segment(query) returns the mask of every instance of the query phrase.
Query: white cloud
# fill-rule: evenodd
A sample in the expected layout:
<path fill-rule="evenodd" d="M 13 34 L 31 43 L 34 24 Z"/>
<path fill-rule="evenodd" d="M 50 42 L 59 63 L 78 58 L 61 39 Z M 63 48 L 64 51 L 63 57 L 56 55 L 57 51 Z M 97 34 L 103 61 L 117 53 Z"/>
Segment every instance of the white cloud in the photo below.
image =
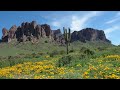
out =
<path fill-rule="evenodd" d="M 115 22 L 119 20 L 120 20 L 120 18 L 116 18 L 111 20 L 110 20 L 106 22 L 106 24 L 110 24 Z"/>
<path fill-rule="evenodd" d="M 83 28 L 84 28 L 86 22 L 90 19 L 96 16 L 98 16 L 102 13 L 97 11 L 92 11 L 88 14 L 87 14 L 80 18 L 80 17 L 74 15 L 73 17 L 72 15 L 72 19 L 71 26 L 72 31 L 76 30 L 77 31 Z"/>
<path fill-rule="evenodd" d="M 88 12 L 84 11 L 86 12 L 78 11 L 80 12 L 76 12 L 72 11 L 74 12 L 59 12 L 51 13 L 48 15 L 47 16 L 41 15 L 41 17 L 44 17 L 47 21 L 48 19 L 48 25 L 49 23 L 52 27 L 52 29 L 57 28 L 61 28 L 61 30 L 63 26 L 64 27 L 69 28 L 67 27 L 71 28 L 72 31 L 76 30 L 80 30 L 85 27 L 85 26 L 87 22 L 87 21 L 96 16 L 97 16 L 101 15 L 102 11 L 86 11 Z M 53 17 L 55 18 L 50 18 Z"/>
<path fill-rule="evenodd" d="M 104 30 L 105 33 L 107 38 L 108 38 L 112 35 L 110 34 L 115 31 L 120 29 L 120 26 L 115 26 L 111 27 L 107 29 Z"/>
<path fill-rule="evenodd" d="M 60 27 L 61 26 L 60 22 L 55 21 L 50 24 L 55 27 Z"/>
<path fill-rule="evenodd" d="M 105 30 L 104 30 L 106 34 L 108 34 L 119 29 L 120 29 L 120 26 L 114 26 L 110 28 L 109 28 Z"/>

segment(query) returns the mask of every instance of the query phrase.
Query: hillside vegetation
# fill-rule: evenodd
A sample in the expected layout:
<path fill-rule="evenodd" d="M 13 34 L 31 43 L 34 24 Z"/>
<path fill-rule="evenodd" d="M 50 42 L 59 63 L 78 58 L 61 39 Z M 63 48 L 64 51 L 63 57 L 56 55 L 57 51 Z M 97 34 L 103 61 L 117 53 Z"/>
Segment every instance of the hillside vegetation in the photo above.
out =
<path fill-rule="evenodd" d="M 17 44 L 13 42 L 8 44 L 6 43 L 0 43 L 0 78 L 3 79 L 3 78 L 8 79 L 12 78 L 17 79 L 66 79 L 120 79 L 120 47 L 118 46 L 111 45 L 111 44 L 100 41 L 90 42 L 83 43 L 79 41 L 76 41 L 70 44 L 69 49 L 69 54 L 66 54 L 66 48 L 64 45 L 62 46 L 54 42 L 55 43 L 50 43 L 49 39 L 45 38 L 46 39 L 42 39 L 37 43 L 32 44 L 31 42 L 19 43 Z"/>

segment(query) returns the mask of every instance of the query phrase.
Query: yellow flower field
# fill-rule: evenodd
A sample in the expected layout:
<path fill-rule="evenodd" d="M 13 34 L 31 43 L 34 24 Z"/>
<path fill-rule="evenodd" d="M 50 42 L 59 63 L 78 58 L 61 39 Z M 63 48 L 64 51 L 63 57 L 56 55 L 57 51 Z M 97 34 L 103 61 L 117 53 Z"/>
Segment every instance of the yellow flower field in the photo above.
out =
<path fill-rule="evenodd" d="M 26 62 L 22 64 L 17 64 L 13 66 L 9 67 L 5 67 L 0 69 L 0 77 L 3 78 L 23 79 L 70 79 L 74 78 L 81 79 L 120 79 L 120 55 L 110 55 L 108 56 L 95 59 L 91 59 L 87 64 L 83 66 L 82 63 L 78 63 L 76 66 L 70 67 L 57 67 L 56 64 L 56 60 L 57 62 L 58 58 L 53 58 L 50 60 L 45 60 L 37 62 Z M 46 58 L 49 58 L 49 56 L 46 56 Z"/>

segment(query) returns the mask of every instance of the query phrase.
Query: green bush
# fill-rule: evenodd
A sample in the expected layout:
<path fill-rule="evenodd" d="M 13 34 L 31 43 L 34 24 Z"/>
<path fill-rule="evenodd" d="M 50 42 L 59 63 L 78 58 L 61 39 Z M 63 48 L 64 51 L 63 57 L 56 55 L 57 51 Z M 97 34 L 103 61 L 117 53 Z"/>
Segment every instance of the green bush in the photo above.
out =
<path fill-rule="evenodd" d="M 80 52 L 83 52 L 89 48 L 83 47 L 80 49 Z"/>
<path fill-rule="evenodd" d="M 88 49 L 84 51 L 84 54 L 89 55 L 93 55 L 94 53 L 94 51 L 92 51 L 89 49 Z"/>
<path fill-rule="evenodd" d="M 75 50 L 70 50 L 69 53 L 75 52 Z"/>
<path fill-rule="evenodd" d="M 45 41 L 45 43 L 48 43 L 48 41 Z"/>
<path fill-rule="evenodd" d="M 62 55 L 67 53 L 63 50 L 62 49 L 59 53 Z"/>
<path fill-rule="evenodd" d="M 74 63 L 75 58 L 73 56 L 69 55 L 66 55 L 64 56 L 58 60 L 57 65 L 58 67 L 70 65 L 73 61 Z"/>
<path fill-rule="evenodd" d="M 50 53 L 50 57 L 54 57 L 55 55 L 59 55 L 59 51 L 55 50 Z"/>
<path fill-rule="evenodd" d="M 33 59 L 36 55 L 35 53 L 32 53 L 32 54 Z"/>
<path fill-rule="evenodd" d="M 80 54 L 81 52 L 84 56 L 84 54 L 88 56 L 94 55 L 96 53 L 88 48 L 84 47 L 82 47 L 80 51 Z"/>
<path fill-rule="evenodd" d="M 40 52 L 36 54 L 40 55 L 44 55 L 44 53 L 42 52 Z"/>
<path fill-rule="evenodd" d="M 75 66 L 79 63 L 81 63 L 83 66 L 89 61 L 90 58 L 85 55 L 81 54 L 83 55 L 76 55 L 74 56 L 70 55 L 66 55 L 59 59 L 57 63 L 56 62 L 56 66 L 60 67 L 64 66 L 71 67 L 77 67 Z M 84 65 L 83 65 L 83 64 L 84 64 Z"/>
<path fill-rule="evenodd" d="M 100 51 L 102 51 L 106 49 L 105 47 L 98 47 L 97 49 Z"/>
<path fill-rule="evenodd" d="M 19 55 L 26 55 L 24 53 L 20 53 Z"/>
<path fill-rule="evenodd" d="M 85 54 L 81 54 L 79 57 L 79 59 L 83 59 L 87 57 L 86 56 Z"/>

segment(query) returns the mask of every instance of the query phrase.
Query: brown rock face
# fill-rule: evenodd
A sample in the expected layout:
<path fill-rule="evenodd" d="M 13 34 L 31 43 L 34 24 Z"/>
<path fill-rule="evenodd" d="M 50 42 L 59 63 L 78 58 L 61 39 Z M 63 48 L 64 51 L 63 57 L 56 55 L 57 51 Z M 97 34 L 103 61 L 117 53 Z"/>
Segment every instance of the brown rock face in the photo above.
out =
<path fill-rule="evenodd" d="M 3 28 L 2 31 L 3 36 L 2 37 L 2 42 L 7 42 L 8 40 L 8 30 L 5 28 Z"/>
<path fill-rule="evenodd" d="M 5 28 L 3 28 L 2 31 L 3 37 L 7 36 L 8 34 L 8 30 Z"/>
<path fill-rule="evenodd" d="M 50 41 L 54 42 L 54 41 L 62 45 L 66 44 L 65 43 L 65 41 L 60 29 L 55 30 L 51 30 L 51 29 L 50 25 L 46 24 L 42 24 L 42 25 L 36 23 L 36 21 L 31 21 L 33 22 L 28 23 L 30 22 L 24 22 L 21 24 L 22 25 L 18 27 L 15 25 L 12 26 L 9 31 L 5 28 L 2 29 L 3 36 L 2 37 L 2 42 L 11 42 L 13 38 L 14 39 L 15 39 L 20 42 L 30 41 L 34 43 L 35 42 L 39 42 L 37 41 L 41 38 L 47 37 L 51 40 Z M 76 41 L 78 40 L 83 42 L 90 41 L 100 41 L 98 40 L 104 41 L 110 43 L 112 43 L 107 39 L 106 38 L 106 37 L 104 33 L 105 32 L 101 30 L 97 30 L 92 28 L 85 28 L 87 29 L 83 29 L 79 31 L 74 31 L 71 35 L 71 41 L 74 42 L 72 41 Z"/>
<path fill-rule="evenodd" d="M 56 29 L 58 30 L 52 30 L 52 36 L 55 41 L 60 44 L 63 45 L 65 44 L 65 41 L 60 29 Z"/>
<path fill-rule="evenodd" d="M 23 41 L 23 40 L 24 30 L 23 32 L 24 28 L 23 26 L 21 27 L 19 26 L 16 31 L 15 34 L 18 42 L 19 41 Z"/>
<path fill-rule="evenodd" d="M 58 30 L 52 30 L 53 34 L 55 35 L 62 34 L 60 29 L 56 29 Z"/>
<path fill-rule="evenodd" d="M 50 25 L 46 24 L 44 24 L 40 26 L 44 29 L 44 30 L 46 34 L 46 35 L 48 38 L 51 34 L 51 30 Z"/>
<path fill-rule="evenodd" d="M 98 41 L 99 40 L 104 41 L 110 43 L 112 43 L 107 39 L 106 38 L 106 37 L 104 33 L 105 32 L 101 30 L 97 30 L 92 28 L 87 28 L 85 29 L 84 29 L 80 31 L 74 31 L 71 36 L 72 41 L 76 41 L 79 40 L 83 42 L 87 41 L 85 40 L 90 41 Z"/>
<path fill-rule="evenodd" d="M 8 41 L 9 43 L 12 39 L 16 38 L 14 39 L 18 39 L 16 40 L 20 42 L 29 41 L 37 41 L 38 39 L 46 37 L 51 38 L 52 37 L 52 33 L 51 30 L 50 25 L 46 24 L 40 25 L 35 22 L 37 21 L 31 21 L 33 22 L 28 23 L 30 22 L 23 22 L 17 29 L 17 26 L 15 25 L 11 27 L 9 31 L 7 29 L 3 28 L 2 33 L 3 31 L 2 41 L 6 41 L 7 42 Z"/>
<path fill-rule="evenodd" d="M 18 26 L 14 25 L 10 28 L 8 35 L 8 38 L 13 39 L 15 38 L 15 33 L 17 29 L 17 27 Z"/>
<path fill-rule="evenodd" d="M 31 28 L 35 29 L 35 28 L 37 25 L 36 21 L 32 21 L 31 24 Z"/>
<path fill-rule="evenodd" d="M 41 26 L 42 25 L 37 25 L 36 28 L 36 32 L 38 33 L 39 37 L 46 37 L 46 34 L 44 30 Z"/>
<path fill-rule="evenodd" d="M 47 28 L 44 27 L 44 28 L 40 25 L 35 22 L 37 21 L 32 21 L 31 23 L 25 22 L 24 24 L 24 21 L 21 25 L 21 27 L 18 27 L 17 31 L 16 32 L 16 36 L 17 40 L 21 42 L 22 41 L 36 41 L 42 37 L 46 37 L 47 34 L 49 37 L 48 32 L 46 35 L 45 28 L 46 30 L 46 31 L 50 31 L 46 29 L 49 29 Z"/>

